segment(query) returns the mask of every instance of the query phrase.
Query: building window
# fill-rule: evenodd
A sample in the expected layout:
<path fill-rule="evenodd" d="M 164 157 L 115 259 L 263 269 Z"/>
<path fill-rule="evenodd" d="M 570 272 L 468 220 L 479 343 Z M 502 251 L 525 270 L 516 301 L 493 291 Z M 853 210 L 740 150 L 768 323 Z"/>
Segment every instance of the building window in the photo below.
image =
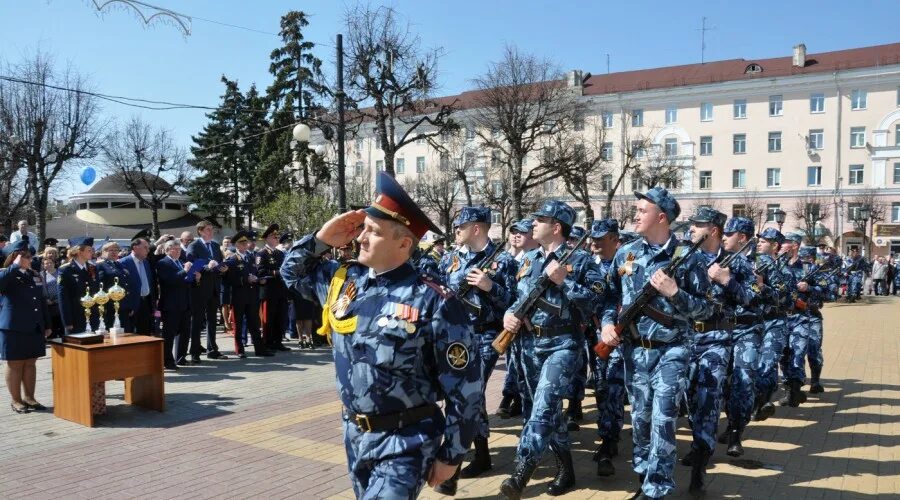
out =
<path fill-rule="evenodd" d="M 848 181 L 849 185 L 859 185 L 863 184 L 864 176 L 864 165 L 860 164 L 854 165 L 849 165 L 849 179 Z"/>
<path fill-rule="evenodd" d="M 502 196 L 503 192 L 503 182 L 501 181 L 492 181 L 491 184 L 493 193 L 495 197 L 499 197 Z M 498 213 L 500 212 L 496 212 L 494 213 Z"/>
<path fill-rule="evenodd" d="M 382 150 L 382 140 L 380 135 L 376 135 L 375 137 L 376 145 L 376 149 Z"/>
<path fill-rule="evenodd" d="M 425 140 L 425 136 L 421 135 L 418 135 L 415 140 L 415 144 L 420 145 L 424 144 Z"/>
<path fill-rule="evenodd" d="M 896 163 L 894 163 L 893 168 L 893 183 L 896 184 L 900 184 L 900 162 Z"/>
<path fill-rule="evenodd" d="M 769 132 L 768 137 L 768 152 L 781 152 L 782 133 L 780 132 Z"/>
<path fill-rule="evenodd" d="M 384 171 L 384 164 L 383 160 L 376 160 L 376 171 L 380 172 L 383 171 Z"/>
<path fill-rule="evenodd" d="M 900 124 L 895 125 L 895 145 L 900 146 Z"/>
<path fill-rule="evenodd" d="M 733 109 L 733 119 L 745 119 L 747 116 L 746 112 L 747 110 L 747 103 L 746 99 L 738 99 L 734 100 Z"/>
<path fill-rule="evenodd" d="M 601 159 L 608 161 L 612 159 L 612 152 L 613 146 L 612 142 L 604 142 L 601 148 L 600 155 Z"/>
<path fill-rule="evenodd" d="M 441 153 L 439 163 L 439 169 L 442 171 L 447 171 L 449 168 L 449 155 L 446 153 Z"/>
<path fill-rule="evenodd" d="M 811 150 L 819 150 L 823 149 L 824 145 L 824 134 L 823 129 L 811 129 L 809 133 L 807 141 L 807 148 Z"/>
<path fill-rule="evenodd" d="M 635 158 L 643 158 L 644 154 L 643 141 L 639 140 L 631 140 L 631 146 L 632 156 Z"/>
<path fill-rule="evenodd" d="M 769 116 L 774 117 L 783 115 L 783 100 L 781 95 L 774 95 L 769 97 Z"/>
<path fill-rule="evenodd" d="M 860 220 L 860 211 L 862 207 L 861 203 L 850 202 L 848 205 L 848 219 L 851 221 Z"/>
<path fill-rule="evenodd" d="M 851 110 L 861 110 L 866 109 L 867 105 L 867 91 L 863 90 L 851 90 Z"/>
<path fill-rule="evenodd" d="M 677 120 L 677 107 L 671 106 L 666 109 L 665 116 L 665 123 L 668 124 L 675 123 Z"/>
<path fill-rule="evenodd" d="M 89 202 L 87 208 L 90 209 L 105 209 L 109 208 L 109 206 L 108 202 Z M 143 207 L 141 208 L 145 208 L 147 207 Z"/>
<path fill-rule="evenodd" d="M 664 148 L 665 146 L 665 156 L 677 156 L 678 150 L 677 138 L 666 138 Z"/>
<path fill-rule="evenodd" d="M 732 217 L 742 217 L 749 218 L 749 213 L 745 204 L 734 204 L 732 210 Z"/>
<path fill-rule="evenodd" d="M 776 222 L 775 216 L 775 212 L 780 210 L 780 204 L 767 204 L 767 211 L 766 222 Z"/>
<path fill-rule="evenodd" d="M 583 114 L 579 112 L 575 114 L 573 121 L 573 126 L 575 131 L 583 131 L 585 126 L 585 118 Z"/>
<path fill-rule="evenodd" d="M 891 208 L 891 222 L 900 222 L 900 203 L 893 202 Z"/>
<path fill-rule="evenodd" d="M 850 148 L 861 148 L 865 147 L 866 140 L 865 135 L 865 127 L 851 127 L 850 132 Z"/>
<path fill-rule="evenodd" d="M 78 205 L 78 209 L 80 210 L 84 210 L 88 208 L 88 207 L 87 203 L 82 203 Z"/>
<path fill-rule="evenodd" d="M 708 156 L 712 154 L 712 136 L 702 136 L 700 139 L 700 156 Z"/>
<path fill-rule="evenodd" d="M 361 138 L 356 138 L 355 141 L 355 149 L 357 152 L 361 152 L 363 148 L 363 139 Z"/>
<path fill-rule="evenodd" d="M 134 209 L 138 207 L 135 202 L 110 202 L 110 208 L 115 209 Z M 176 205 L 176 209 L 180 209 L 180 205 Z M 173 205 L 171 204 L 165 204 L 168 205 Z"/>
<path fill-rule="evenodd" d="M 405 174 L 405 159 L 401 158 L 397 158 L 395 161 L 395 173 L 398 174 Z"/>
<path fill-rule="evenodd" d="M 810 113 L 823 113 L 825 101 L 824 94 L 820 93 L 814 93 L 810 95 Z"/>
<path fill-rule="evenodd" d="M 781 185 L 781 168 L 767 168 L 767 187 L 771 188 L 780 187 Z"/>
<path fill-rule="evenodd" d="M 745 169 L 734 169 L 732 172 L 732 179 L 733 189 L 744 189 L 746 182 L 746 173 Z"/>
<path fill-rule="evenodd" d="M 613 114 L 610 112 L 603 112 L 601 113 L 602 121 L 602 126 L 605 128 L 612 128 L 613 126 Z"/>
<path fill-rule="evenodd" d="M 420 156 L 416 158 L 416 173 L 424 173 L 425 169 L 425 157 Z"/>
<path fill-rule="evenodd" d="M 612 184 L 613 182 L 611 174 L 604 174 L 601 178 L 601 191 L 606 192 L 612 190 Z"/>
<path fill-rule="evenodd" d="M 643 109 L 637 109 L 632 111 L 631 116 L 631 124 L 635 127 L 639 127 L 643 126 Z"/>
<path fill-rule="evenodd" d="M 746 154 L 746 134 L 733 134 L 733 154 Z"/>
<path fill-rule="evenodd" d="M 363 174 L 364 165 L 362 161 L 357 161 L 355 164 L 355 172 L 354 172 L 356 177 L 361 177 Z"/>
<path fill-rule="evenodd" d="M 821 186 L 821 180 L 822 166 L 809 166 L 807 169 L 807 186 Z"/>
<path fill-rule="evenodd" d="M 713 118 L 713 107 L 712 103 L 701 103 L 700 109 L 701 115 L 701 121 L 711 121 Z"/>
<path fill-rule="evenodd" d="M 495 168 L 499 167 L 500 163 L 500 152 L 496 149 L 491 151 L 491 153 L 490 164 L 491 168 Z"/>
<path fill-rule="evenodd" d="M 699 171 L 699 189 L 704 190 L 702 189 L 707 189 L 707 190 L 712 188 L 712 171 Z"/>
<path fill-rule="evenodd" d="M 476 131 L 474 126 L 467 126 L 465 130 L 465 138 L 467 141 L 475 139 L 475 135 Z"/>

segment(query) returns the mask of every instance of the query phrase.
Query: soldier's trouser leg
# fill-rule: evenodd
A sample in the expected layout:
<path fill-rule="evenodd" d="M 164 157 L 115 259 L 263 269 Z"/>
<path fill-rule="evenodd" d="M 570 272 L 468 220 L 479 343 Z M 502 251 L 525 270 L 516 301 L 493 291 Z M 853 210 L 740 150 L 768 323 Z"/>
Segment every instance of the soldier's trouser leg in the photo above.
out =
<path fill-rule="evenodd" d="M 506 370 L 502 392 L 502 396 L 507 397 L 517 397 L 520 393 L 517 372 L 517 363 L 513 345 L 511 345 L 506 355 Z"/>
<path fill-rule="evenodd" d="M 528 334 L 521 334 L 516 337 L 511 348 L 515 348 L 515 357 L 516 379 L 519 393 L 521 397 L 521 404 L 523 425 L 527 422 L 531 414 L 533 397 L 533 391 L 535 384 L 530 383 L 528 379 L 529 373 L 539 373 L 539 367 L 534 367 L 534 339 L 532 335 Z"/>
<path fill-rule="evenodd" d="M 405 428 L 402 434 L 396 433 L 381 440 L 375 440 L 372 435 L 358 430 L 354 422 L 344 421 L 344 441 L 351 483 L 357 498 L 369 500 L 392 498 L 415 499 L 420 493 L 440 442 L 440 429 L 444 424 L 429 419 L 419 424 Z M 393 450 L 386 454 L 385 450 Z"/>
<path fill-rule="evenodd" d="M 588 356 L 584 346 L 580 346 L 577 353 L 579 360 L 579 364 L 580 368 L 575 372 L 571 386 L 569 387 L 565 398 L 573 400 L 582 401 L 585 396 L 585 391 L 588 374 Z"/>
<path fill-rule="evenodd" d="M 729 425 L 734 430 L 743 431 L 750 420 L 756 395 L 754 382 L 757 378 L 759 359 L 759 351 L 761 344 L 761 326 L 756 326 L 752 328 L 734 331 L 734 340 L 732 360 L 731 386 L 726 405 L 726 409 Z"/>
<path fill-rule="evenodd" d="M 570 450 L 570 445 L 567 427 L 562 412 L 562 401 L 566 396 L 579 364 L 580 356 L 576 346 L 570 344 L 567 349 L 549 350 L 535 349 L 533 356 L 523 356 L 524 361 L 530 358 L 534 361 L 526 361 L 525 368 L 529 386 L 533 388 L 533 403 L 530 415 L 522 431 L 518 451 L 519 459 L 529 463 L 537 463 L 552 441 L 561 450 Z"/>
<path fill-rule="evenodd" d="M 685 389 L 690 351 L 686 345 L 677 344 L 655 349 L 648 349 L 626 345 L 624 353 L 626 382 L 631 400 L 634 449 L 633 468 L 636 473 L 645 477 L 642 490 L 647 496 L 661 497 L 672 492 L 675 486 L 673 473 L 676 456 L 676 445 L 675 434 L 679 403 Z"/>
<path fill-rule="evenodd" d="M 713 343 L 711 344 L 694 344 L 691 360 L 691 371 L 692 399 L 690 403 L 693 440 L 692 449 L 713 451 L 715 446 L 717 426 L 723 399 L 723 390 L 727 374 L 731 348 L 723 343 Z"/>
<path fill-rule="evenodd" d="M 811 326 L 808 317 L 801 317 L 790 323 L 789 344 L 789 354 L 785 374 L 785 379 L 798 381 L 802 384 L 805 379 L 805 369 L 808 346 L 809 339 L 811 335 Z"/>
<path fill-rule="evenodd" d="M 778 364 L 784 348 L 785 321 L 781 319 L 773 319 L 764 321 L 764 332 L 759 359 L 759 369 L 756 388 L 763 402 L 769 402 L 777 387 L 778 381 Z"/>
<path fill-rule="evenodd" d="M 821 373 L 824 361 L 822 348 L 823 342 L 823 319 L 814 317 L 809 320 L 810 326 L 810 336 L 808 342 L 807 356 L 810 369 L 813 374 L 817 374 Z"/>
<path fill-rule="evenodd" d="M 489 437 L 489 424 L 485 401 L 485 390 L 490 376 L 499 358 L 499 354 L 493 348 L 491 344 L 498 334 L 495 332 L 486 332 L 482 334 L 476 335 L 478 348 L 478 361 L 481 367 L 482 390 L 481 395 L 481 404 L 482 410 L 476 429 L 475 437 Z"/>
<path fill-rule="evenodd" d="M 624 409 L 626 393 L 625 382 L 625 363 L 623 357 L 623 348 L 619 347 L 613 350 L 607 362 L 606 371 L 606 396 L 602 402 L 602 406 L 598 413 L 598 436 L 605 440 L 618 441 L 624 422 Z"/>

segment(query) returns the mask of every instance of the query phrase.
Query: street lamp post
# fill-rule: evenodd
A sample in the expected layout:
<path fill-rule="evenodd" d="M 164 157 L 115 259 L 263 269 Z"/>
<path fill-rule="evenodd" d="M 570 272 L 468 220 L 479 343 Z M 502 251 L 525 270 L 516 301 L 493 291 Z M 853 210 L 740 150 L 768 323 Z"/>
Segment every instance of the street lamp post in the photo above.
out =
<path fill-rule="evenodd" d="M 866 258 L 869 259 L 871 258 L 871 239 L 868 234 L 868 222 L 871 215 L 871 206 L 865 205 L 859 208 L 859 218 L 862 220 L 863 234 L 866 251 Z"/>
<path fill-rule="evenodd" d="M 780 209 L 776 209 L 773 213 L 775 221 L 778 225 L 779 232 L 781 233 L 784 222 L 785 222 L 786 212 Z"/>

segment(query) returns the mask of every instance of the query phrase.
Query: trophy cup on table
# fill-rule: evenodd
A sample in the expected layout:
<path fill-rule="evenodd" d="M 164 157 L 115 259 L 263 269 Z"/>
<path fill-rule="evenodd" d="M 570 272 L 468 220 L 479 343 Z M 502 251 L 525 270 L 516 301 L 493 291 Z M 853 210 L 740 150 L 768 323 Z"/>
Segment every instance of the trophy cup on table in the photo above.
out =
<path fill-rule="evenodd" d="M 119 285 L 119 278 L 114 278 L 114 284 L 107 293 L 109 299 L 113 301 L 113 305 L 115 310 L 114 324 L 109 331 L 111 337 L 113 337 L 124 334 L 124 330 L 121 326 L 119 314 L 120 302 L 126 295 L 126 290 Z"/>
<path fill-rule="evenodd" d="M 98 329 L 95 333 L 106 336 L 108 332 L 105 324 L 104 315 L 105 305 L 109 300 L 109 296 L 103 289 L 101 284 L 100 290 L 93 297 L 95 303 L 98 307 L 99 325 Z"/>
<path fill-rule="evenodd" d="M 92 307 L 95 305 L 94 297 L 89 293 L 89 287 L 86 287 L 85 295 L 80 298 L 80 303 L 84 310 L 86 324 L 85 329 L 83 333 L 90 333 L 91 331 L 90 319 Z"/>

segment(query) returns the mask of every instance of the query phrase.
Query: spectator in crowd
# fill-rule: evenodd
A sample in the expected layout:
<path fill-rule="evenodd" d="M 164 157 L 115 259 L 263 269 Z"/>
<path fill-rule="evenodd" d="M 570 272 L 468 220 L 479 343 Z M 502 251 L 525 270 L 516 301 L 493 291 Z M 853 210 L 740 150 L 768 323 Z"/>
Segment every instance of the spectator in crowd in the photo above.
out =
<path fill-rule="evenodd" d="M 9 241 L 10 243 L 14 243 L 26 237 L 29 243 L 34 246 L 38 245 L 39 240 L 36 234 L 28 230 L 28 224 L 27 220 L 20 220 L 17 225 L 18 229 L 10 234 Z"/>
<path fill-rule="evenodd" d="M 153 327 L 153 320 L 157 289 L 154 268 L 149 259 L 150 247 L 149 242 L 141 231 L 131 242 L 131 254 L 119 260 L 129 273 L 131 278 L 128 282 L 127 292 L 122 305 L 128 309 L 129 313 L 123 320 L 125 331 L 141 334 L 158 334 Z"/>
<path fill-rule="evenodd" d="M 9 243 L 9 239 L 4 235 L 0 235 L 0 250 L 1 250 Z"/>
<path fill-rule="evenodd" d="M 187 259 L 188 248 L 194 240 L 194 235 L 189 231 L 182 232 L 179 242 L 180 241 L 182 251 L 181 254 L 181 259 L 184 263 Z"/>
<path fill-rule="evenodd" d="M 46 246 L 42 255 L 41 262 L 40 272 L 44 293 L 44 298 L 48 308 L 51 333 L 50 338 L 61 338 L 64 332 L 58 302 L 58 283 L 59 271 L 57 265 L 60 259 L 59 254 L 59 250 L 53 246 Z"/>
<path fill-rule="evenodd" d="M 113 241 L 109 241 L 102 246 L 97 266 L 98 272 L 98 278 L 104 291 L 108 292 L 116 283 L 127 292 L 130 287 L 131 274 L 119 261 L 120 248 L 119 244 Z M 107 329 L 112 328 L 115 322 L 115 305 L 109 302 L 104 309 L 104 323 Z M 124 301 L 120 301 L 119 310 L 120 326 L 124 328 L 124 318 L 130 317 L 132 312 Z"/>
<path fill-rule="evenodd" d="M 885 294 L 883 290 L 887 273 L 887 266 L 884 257 L 876 257 L 873 259 L 872 270 L 872 277 L 874 293 L 876 295 L 880 295 Z"/>
<path fill-rule="evenodd" d="M 159 282 L 160 294 L 159 309 L 162 314 L 164 349 L 164 368 L 171 370 L 177 370 L 175 355 L 173 349 L 177 339 L 180 358 L 177 363 L 183 365 L 190 364 L 184 356 L 187 350 L 190 328 L 190 292 L 191 283 L 187 280 L 189 273 L 193 274 L 194 280 L 199 279 L 199 273 L 192 273 L 192 262 L 182 263 L 180 259 L 182 253 L 179 241 L 173 239 L 166 242 L 161 247 L 166 256 L 158 261 L 156 269 Z"/>

